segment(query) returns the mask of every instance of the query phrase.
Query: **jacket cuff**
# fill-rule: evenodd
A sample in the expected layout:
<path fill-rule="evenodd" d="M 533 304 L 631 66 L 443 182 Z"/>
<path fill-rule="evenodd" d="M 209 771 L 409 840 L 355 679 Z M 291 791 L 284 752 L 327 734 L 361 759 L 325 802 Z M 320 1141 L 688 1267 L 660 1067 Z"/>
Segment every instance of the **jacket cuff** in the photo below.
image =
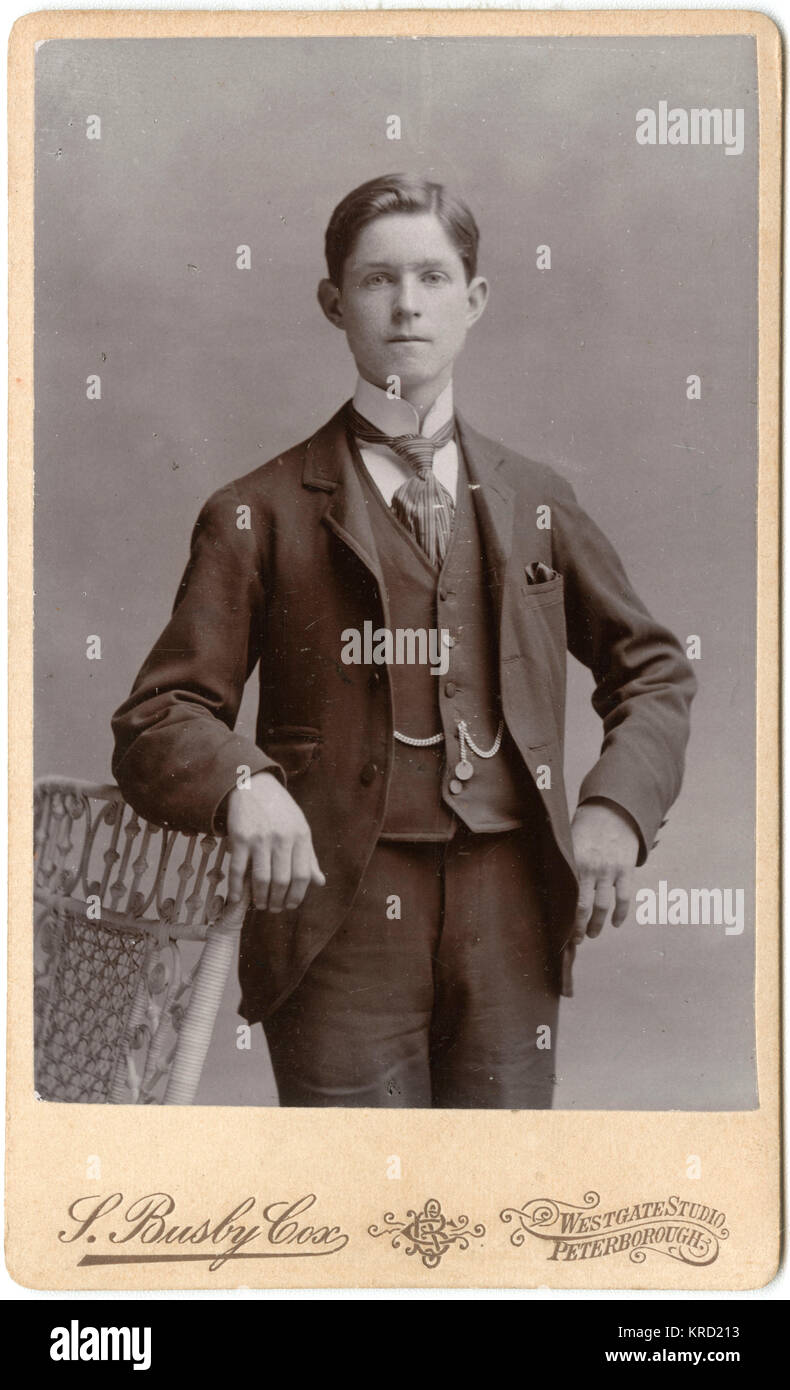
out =
<path fill-rule="evenodd" d="M 605 754 L 585 777 L 579 791 L 578 804 L 598 797 L 617 804 L 632 818 L 638 831 L 640 844 L 636 867 L 641 867 L 646 861 L 650 852 L 658 844 L 657 833 L 665 823 L 663 805 L 651 779 L 640 777 L 640 768 L 635 762 L 629 767 L 620 759 L 617 766 L 608 766 Z"/>

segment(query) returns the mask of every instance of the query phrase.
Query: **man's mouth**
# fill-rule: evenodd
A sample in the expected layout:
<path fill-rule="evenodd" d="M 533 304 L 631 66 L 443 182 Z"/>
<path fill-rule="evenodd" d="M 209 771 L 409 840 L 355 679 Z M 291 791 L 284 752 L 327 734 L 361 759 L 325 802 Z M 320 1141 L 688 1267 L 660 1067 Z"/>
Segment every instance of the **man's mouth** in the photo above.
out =
<path fill-rule="evenodd" d="M 429 339 L 415 335 L 394 335 L 387 341 L 392 342 L 429 342 Z"/>

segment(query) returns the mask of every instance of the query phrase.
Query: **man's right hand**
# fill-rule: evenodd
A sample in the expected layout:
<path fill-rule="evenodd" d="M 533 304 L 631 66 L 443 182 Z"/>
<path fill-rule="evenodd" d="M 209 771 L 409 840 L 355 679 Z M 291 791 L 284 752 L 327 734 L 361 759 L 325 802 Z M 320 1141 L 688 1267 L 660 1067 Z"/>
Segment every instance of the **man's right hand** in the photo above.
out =
<path fill-rule="evenodd" d="M 227 804 L 226 827 L 231 850 L 229 877 L 229 902 L 236 903 L 241 900 L 246 872 L 251 867 L 252 899 L 256 908 L 273 912 L 296 909 L 301 903 L 310 884 L 324 886 L 326 880 L 319 866 L 313 847 L 310 827 L 300 808 L 278 779 L 269 772 L 253 774 L 248 787 L 233 789 Z"/>

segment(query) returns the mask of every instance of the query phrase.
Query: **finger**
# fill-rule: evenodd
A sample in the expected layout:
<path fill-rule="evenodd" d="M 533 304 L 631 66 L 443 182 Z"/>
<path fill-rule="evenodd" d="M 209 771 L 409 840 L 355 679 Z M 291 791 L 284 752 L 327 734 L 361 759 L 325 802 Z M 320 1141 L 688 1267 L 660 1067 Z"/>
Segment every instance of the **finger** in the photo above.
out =
<path fill-rule="evenodd" d="M 271 876 L 271 852 L 268 844 L 264 843 L 256 847 L 253 858 L 252 877 L 252 889 L 254 906 L 260 910 L 266 910 L 269 892 Z"/>
<path fill-rule="evenodd" d="M 271 860 L 271 880 L 269 890 L 268 908 L 270 912 L 278 912 L 282 910 L 290 886 L 292 869 L 292 846 L 290 842 L 284 846 L 278 846 L 273 849 Z"/>
<path fill-rule="evenodd" d="M 618 878 L 615 885 L 615 906 L 612 918 L 612 926 L 619 927 L 626 920 L 630 909 L 633 892 L 633 874 L 629 871 L 624 871 Z"/>
<path fill-rule="evenodd" d="M 311 843 L 310 850 L 310 880 L 320 886 L 325 886 L 326 882 L 325 876 L 320 868 L 315 852 Z"/>
<path fill-rule="evenodd" d="M 574 930 L 572 940 L 575 944 L 579 944 L 584 938 L 593 905 L 595 886 L 595 880 L 590 874 L 584 874 L 580 881 L 579 896 L 574 921 Z"/>
<path fill-rule="evenodd" d="M 229 868 L 228 887 L 228 902 L 234 904 L 240 902 L 243 894 L 244 879 L 249 859 L 249 850 L 247 846 L 239 845 L 232 848 Z"/>
<path fill-rule="evenodd" d="M 285 901 L 285 911 L 294 910 L 300 906 L 310 881 L 311 860 L 308 840 L 304 838 L 296 842 L 293 850 L 290 885 Z"/>
<path fill-rule="evenodd" d="M 611 878 L 597 881 L 592 910 L 587 930 L 588 937 L 595 938 L 601 933 L 612 905 L 613 891 L 613 886 Z"/>

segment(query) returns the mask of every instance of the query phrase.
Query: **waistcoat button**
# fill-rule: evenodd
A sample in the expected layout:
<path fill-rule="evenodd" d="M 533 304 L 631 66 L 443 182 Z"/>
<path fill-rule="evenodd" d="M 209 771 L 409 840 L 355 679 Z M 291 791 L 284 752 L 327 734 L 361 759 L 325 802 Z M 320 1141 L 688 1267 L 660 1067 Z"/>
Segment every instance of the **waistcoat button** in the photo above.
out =
<path fill-rule="evenodd" d="M 371 762 L 364 765 L 360 773 L 360 781 L 364 786 L 368 786 L 372 784 L 376 776 L 377 768 L 375 764 Z"/>
<path fill-rule="evenodd" d="M 458 794 L 464 790 L 464 783 L 454 778 L 449 781 L 449 790 L 454 794 Z"/>
<path fill-rule="evenodd" d="M 444 691 L 445 695 L 449 698 L 453 698 L 456 693 L 457 688 L 455 682 L 449 681 L 445 684 Z"/>

